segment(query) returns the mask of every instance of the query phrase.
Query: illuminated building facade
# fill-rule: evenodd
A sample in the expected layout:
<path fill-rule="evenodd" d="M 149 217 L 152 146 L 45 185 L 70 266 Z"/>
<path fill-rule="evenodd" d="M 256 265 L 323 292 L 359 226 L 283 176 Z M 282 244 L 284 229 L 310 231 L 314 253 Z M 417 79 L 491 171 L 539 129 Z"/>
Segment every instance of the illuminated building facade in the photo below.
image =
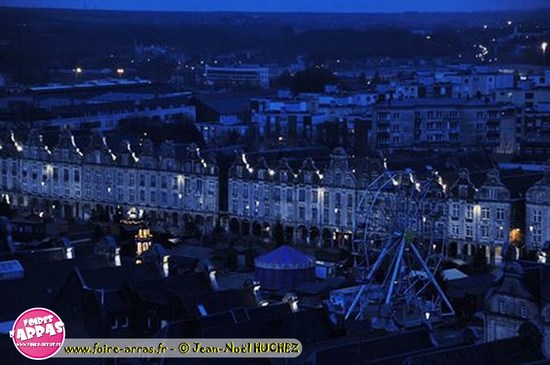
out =
<path fill-rule="evenodd" d="M 101 214 L 112 219 L 117 212 L 138 212 L 140 217 L 146 214 L 148 220 L 158 221 L 173 227 L 183 228 L 186 223 L 192 222 L 207 231 L 213 228 L 218 215 L 218 170 L 215 163 L 202 157 L 197 145 L 190 145 L 184 158 L 177 158 L 174 142 L 163 142 L 156 150 L 151 140 L 145 139 L 142 143 L 139 156 L 133 152 L 129 143 L 124 141 L 116 153 L 109 148 L 104 137 L 98 133 L 93 133 L 87 147 L 82 151 L 76 146 L 74 138 L 68 130 L 62 130 L 56 147 L 50 150 L 44 143 L 41 134 L 32 130 L 25 145 L 18 141 L 12 134 L 1 143 L 0 158 L 2 169 L 1 189 L 4 196 L 18 210 L 69 218 L 90 219 L 93 214 Z"/>
<path fill-rule="evenodd" d="M 550 247 L 550 163 L 546 164 L 543 178 L 530 188 L 526 194 L 526 235 L 525 240 L 527 249 L 531 251 L 538 251 L 542 250 L 547 251 Z"/>
<path fill-rule="evenodd" d="M 512 203 L 509 191 L 501 181 L 498 170 L 492 170 L 488 172 L 484 183 L 478 188 L 470 181 L 470 172 L 466 169 L 462 169 L 456 182 L 450 187 L 448 195 L 448 230 L 449 248 L 451 256 L 472 255 L 479 254 L 488 258 L 494 263 L 500 261 L 502 256 L 502 249 L 508 244 L 511 227 L 511 217 Z"/>
<path fill-rule="evenodd" d="M 229 172 L 228 199 L 229 227 L 231 231 L 247 234 L 269 234 L 279 223 L 283 226 L 285 241 L 313 245 L 332 244 L 342 244 L 350 240 L 353 227 L 356 195 L 356 179 L 351 167 L 349 166 L 347 153 L 341 148 L 336 148 L 330 156 L 330 163 L 323 172 L 318 169 L 312 159 L 305 160 L 299 171 L 295 172 L 283 158 L 275 169 L 270 169 L 262 158 L 253 166 L 248 163 L 245 153 L 238 156 Z"/>

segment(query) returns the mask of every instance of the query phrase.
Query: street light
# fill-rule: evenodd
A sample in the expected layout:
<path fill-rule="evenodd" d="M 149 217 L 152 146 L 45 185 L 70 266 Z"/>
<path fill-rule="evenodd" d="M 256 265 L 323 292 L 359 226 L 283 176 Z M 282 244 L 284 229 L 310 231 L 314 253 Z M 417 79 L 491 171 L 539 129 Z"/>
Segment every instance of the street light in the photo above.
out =
<path fill-rule="evenodd" d="M 75 77 L 75 82 L 79 80 L 78 79 L 79 76 L 83 71 L 81 67 L 75 67 L 77 68 L 73 69 Z"/>
<path fill-rule="evenodd" d="M 118 68 L 116 71 L 118 75 L 119 79 L 124 73 L 126 71 L 122 68 Z"/>
<path fill-rule="evenodd" d="M 549 44 L 545 41 L 541 43 L 541 47 L 543 58 L 543 66 L 546 66 L 546 52 L 548 45 Z"/>

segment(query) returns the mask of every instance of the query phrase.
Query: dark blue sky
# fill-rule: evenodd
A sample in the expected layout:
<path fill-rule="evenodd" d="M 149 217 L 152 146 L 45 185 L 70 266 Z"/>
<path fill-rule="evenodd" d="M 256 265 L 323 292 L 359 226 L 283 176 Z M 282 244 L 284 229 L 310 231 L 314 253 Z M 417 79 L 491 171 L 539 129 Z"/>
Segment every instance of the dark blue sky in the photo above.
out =
<path fill-rule="evenodd" d="M 199 11 L 299 11 L 324 12 L 392 12 L 415 11 L 472 11 L 522 9 L 530 9 L 550 6 L 550 0 L 0 0 L 0 6 L 64 7 L 62 8 L 114 9 L 137 10 L 176 10 Z"/>

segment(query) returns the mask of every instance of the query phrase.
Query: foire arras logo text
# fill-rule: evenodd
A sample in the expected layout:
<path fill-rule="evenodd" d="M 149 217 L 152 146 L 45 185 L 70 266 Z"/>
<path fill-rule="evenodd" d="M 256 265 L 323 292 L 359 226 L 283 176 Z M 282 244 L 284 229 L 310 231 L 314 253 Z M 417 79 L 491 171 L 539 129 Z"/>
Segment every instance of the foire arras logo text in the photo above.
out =
<path fill-rule="evenodd" d="M 61 348 L 65 338 L 65 327 L 59 316 L 49 309 L 43 308 L 33 308 L 24 312 L 18 317 L 14 323 L 13 330 L 9 332 L 12 338 L 15 346 L 20 353 L 29 359 L 38 360 L 43 360 L 53 357 Z"/>

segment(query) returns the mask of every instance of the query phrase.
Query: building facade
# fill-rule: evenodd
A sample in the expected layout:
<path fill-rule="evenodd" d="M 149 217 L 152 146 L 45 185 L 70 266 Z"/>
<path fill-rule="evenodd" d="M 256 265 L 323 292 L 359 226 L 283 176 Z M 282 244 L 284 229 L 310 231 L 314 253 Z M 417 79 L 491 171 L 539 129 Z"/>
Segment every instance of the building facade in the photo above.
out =
<path fill-rule="evenodd" d="M 510 105 L 495 105 L 477 101 L 468 101 L 452 99 L 419 99 L 388 102 L 374 107 L 373 118 L 374 139 L 371 144 L 379 149 L 394 149 L 414 147 L 419 147 L 441 149 L 451 149 L 461 147 L 482 147 L 497 153 L 511 154 L 517 151 L 516 128 L 517 123 L 516 108 Z"/>
<path fill-rule="evenodd" d="M 525 242 L 527 250 L 532 251 L 547 251 L 550 247 L 550 163 L 546 165 L 543 178 L 530 188 L 526 194 L 526 231 Z"/>
<path fill-rule="evenodd" d="M 488 172 L 485 182 L 478 188 L 470 181 L 470 172 L 466 169 L 462 169 L 456 182 L 450 187 L 448 197 L 448 234 L 450 250 L 455 256 L 466 255 L 472 256 L 477 253 L 489 259 L 491 263 L 498 263 L 502 258 L 502 250 L 508 245 L 511 228 L 511 219 L 512 203 L 509 191 L 501 181 L 498 170 L 492 170 Z"/>
<path fill-rule="evenodd" d="M 519 261 L 510 261 L 503 266 L 503 271 L 493 287 L 489 290 L 485 299 L 485 337 L 487 341 L 494 341 L 515 336 L 522 325 L 527 322 L 534 324 L 541 329 L 541 333 L 547 333 L 550 329 L 550 310 L 546 278 L 550 272 L 550 266 L 545 264 Z M 544 335 L 543 347 L 546 352 L 550 351 L 550 339 Z"/>
<path fill-rule="evenodd" d="M 101 213 L 112 218 L 115 214 L 128 212 L 139 217 L 146 214 L 149 219 L 175 227 L 184 227 L 183 223 L 194 222 L 210 229 L 214 227 L 218 212 L 218 170 L 214 161 L 205 161 L 196 145 L 189 146 L 185 158 L 177 158 L 174 143 L 165 141 L 156 151 L 151 140 L 144 139 L 139 155 L 132 151 L 129 141 L 124 141 L 115 153 L 107 145 L 105 138 L 96 132 L 91 135 L 89 145 L 81 152 L 69 130 L 61 131 L 56 147 L 51 150 L 45 145 L 39 132 L 32 130 L 25 145 L 17 141 L 12 133 L 2 144 L 1 155 L 2 176 L 1 185 L 3 196 L 16 208 L 40 214 L 49 214 L 66 218 L 90 219 L 93 214 Z"/>
<path fill-rule="evenodd" d="M 257 66 L 221 67 L 207 65 L 205 68 L 205 73 L 207 82 L 214 85 L 254 85 L 265 89 L 269 88 L 269 68 Z"/>
<path fill-rule="evenodd" d="M 270 169 L 262 158 L 254 167 L 246 160 L 246 155 L 242 154 L 237 158 L 229 173 L 228 210 L 230 221 L 229 228 L 234 232 L 257 235 L 273 233 L 274 226 L 280 223 L 285 233 L 285 240 L 299 244 L 352 246 L 351 236 L 372 238 L 372 244 L 383 242 L 391 232 L 412 227 L 424 243 L 432 243 L 434 251 L 446 246 L 448 255 L 454 257 L 473 257 L 477 255 L 494 264 L 501 261 L 503 249 L 509 244 L 513 203 L 509 191 L 501 181 L 497 170 L 491 170 L 486 175 L 484 183 L 477 187 L 470 181 L 468 169 L 461 170 L 455 183 L 447 186 L 437 171 L 419 172 L 405 172 L 394 175 L 383 167 L 367 161 L 357 171 L 350 166 L 346 152 L 338 147 L 330 156 L 330 162 L 324 170 L 319 170 L 311 159 L 305 160 L 298 172 L 293 171 L 286 160 L 281 160 L 276 168 Z"/>
<path fill-rule="evenodd" d="M 283 158 L 275 169 L 269 168 L 264 159 L 260 159 L 254 166 L 250 165 L 245 154 L 239 155 L 229 172 L 228 195 L 228 213 L 230 218 L 229 227 L 232 231 L 247 234 L 270 233 L 280 223 L 286 240 L 304 244 L 319 245 L 336 243 L 343 245 L 351 239 L 351 233 L 354 225 L 356 190 L 356 180 L 348 161 L 347 153 L 341 147 L 334 150 L 330 157 L 330 163 L 323 172 L 318 169 L 312 159 L 305 160 L 299 171 L 295 172 Z"/>

